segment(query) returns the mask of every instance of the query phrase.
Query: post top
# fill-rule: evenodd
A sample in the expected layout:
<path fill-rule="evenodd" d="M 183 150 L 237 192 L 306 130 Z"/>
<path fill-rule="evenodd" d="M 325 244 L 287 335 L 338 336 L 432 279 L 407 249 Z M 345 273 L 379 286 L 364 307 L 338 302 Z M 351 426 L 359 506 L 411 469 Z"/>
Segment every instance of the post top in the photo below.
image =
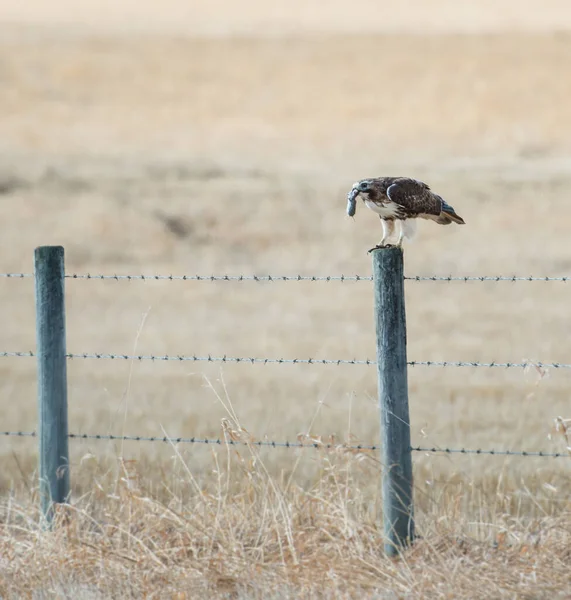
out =
<path fill-rule="evenodd" d="M 35 248 L 35 253 L 42 252 L 48 252 L 64 251 L 64 247 L 60 245 L 46 245 L 44 246 L 40 246 Z"/>
<path fill-rule="evenodd" d="M 387 245 L 385 246 L 377 246 L 369 250 L 368 253 L 373 254 L 377 254 L 383 252 L 398 252 L 402 254 L 404 252 L 403 251 L 402 247 L 394 245 Z"/>

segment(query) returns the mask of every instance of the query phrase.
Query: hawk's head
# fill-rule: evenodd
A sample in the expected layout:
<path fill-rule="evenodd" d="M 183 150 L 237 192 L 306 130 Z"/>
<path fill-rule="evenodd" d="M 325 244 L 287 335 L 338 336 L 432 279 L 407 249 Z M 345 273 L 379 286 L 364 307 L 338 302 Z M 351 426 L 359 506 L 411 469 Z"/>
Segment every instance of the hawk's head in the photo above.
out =
<path fill-rule="evenodd" d="M 367 192 L 371 190 L 373 180 L 371 179 L 363 179 L 353 184 L 353 189 L 358 191 L 358 193 L 362 193 Z"/>
<path fill-rule="evenodd" d="M 355 183 L 354 183 L 352 188 L 348 194 L 348 198 L 347 211 L 348 215 L 352 217 L 356 211 L 356 200 L 359 195 L 362 194 L 366 195 L 367 198 L 370 193 L 374 191 L 374 179 L 363 179 Z"/>

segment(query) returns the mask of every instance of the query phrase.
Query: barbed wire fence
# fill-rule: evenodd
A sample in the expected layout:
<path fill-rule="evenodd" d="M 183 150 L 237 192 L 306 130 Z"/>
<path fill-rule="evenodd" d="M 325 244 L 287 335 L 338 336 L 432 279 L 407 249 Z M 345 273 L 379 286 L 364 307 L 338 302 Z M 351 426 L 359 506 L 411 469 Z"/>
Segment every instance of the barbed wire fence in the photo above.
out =
<path fill-rule="evenodd" d="M 372 282 L 373 276 L 355 275 L 203 275 L 143 274 L 110 274 L 66 273 L 64 278 L 75 280 L 156 281 L 241 282 Z M 81 352 L 65 354 L 68 359 L 88 359 L 126 361 L 211 362 L 255 364 L 357 365 L 372 366 L 378 363 L 373 359 L 331 359 L 311 358 L 251 357 L 179 355 L 137 355 L 110 353 Z M 263 441 L 241 442 L 235 440 L 154 436 L 69 433 L 69 439 L 183 443 L 219 445 L 223 444 L 283 448 L 322 448 L 330 450 L 341 446 L 354 451 L 378 451 L 382 446 L 361 444 L 352 445 L 315 442 L 307 443 L 283 441 Z M 522 369 L 536 368 L 557 369 L 571 369 L 571 364 L 554 362 L 530 361 L 519 362 L 441 361 L 413 361 L 406 361 L 409 367 L 440 367 Z M 499 275 L 449 276 L 421 275 L 423 276 L 404 276 L 405 281 L 426 282 L 571 282 L 571 276 L 539 276 Z M 411 446 L 411 451 L 431 453 L 491 455 L 558 458 L 571 457 L 570 453 L 529 450 L 506 450 Z M 35 351 L 0 351 L 0 357 L 34 358 L 38 356 Z M 11 431 L 0 431 L 0 436 L 23 437 L 37 437 L 37 432 Z M 0 273 L 0 278 L 18 279 L 34 277 L 34 273 Z"/>
<path fill-rule="evenodd" d="M 276 448 L 337 450 L 355 452 L 375 452 L 381 450 L 382 445 L 354 444 L 325 442 L 308 437 L 308 441 L 244 440 L 236 440 L 224 438 L 210 438 L 128 435 L 68 433 L 68 439 L 107 441 L 148 442 L 175 444 L 198 444 L 216 446 L 226 445 Z M 409 451 L 414 452 L 437 454 L 453 454 L 476 455 L 558 458 L 571 458 L 571 454 L 560 452 L 490 449 L 410 446 Z M 0 431 L 0 436 L 9 437 L 38 437 L 38 433 L 34 431 Z"/>
<path fill-rule="evenodd" d="M 170 355 L 141 355 L 94 353 L 66 353 L 66 359 L 91 359 L 125 361 L 210 362 L 261 364 L 297 364 L 320 365 L 362 365 L 369 366 L 378 364 L 377 360 L 369 359 L 335 359 L 301 358 L 241 357 L 222 356 Z M 447 367 L 498 368 L 515 368 L 519 369 L 538 368 L 571 369 L 571 364 L 563 363 L 550 363 L 539 361 L 515 362 L 492 362 L 486 363 L 474 361 L 407 361 L 407 366 Z M 0 358 L 10 357 L 27 358 L 38 357 L 37 353 L 30 351 L 4 351 L 0 353 Z"/>
<path fill-rule="evenodd" d="M 281 282 L 303 281 L 322 282 L 358 282 L 373 281 L 372 276 L 349 275 L 320 276 L 304 275 L 174 275 L 117 274 L 95 274 L 65 273 L 64 278 L 69 279 L 132 281 L 142 280 L 147 281 L 198 281 L 207 282 L 230 281 Z M 571 281 L 571 276 L 489 276 L 451 276 L 404 276 L 404 281 L 478 282 L 566 282 Z M 0 278 L 34 278 L 34 273 L 0 273 Z"/>
<path fill-rule="evenodd" d="M 0 431 L 0 436 L 40 438 L 40 472 L 42 507 L 48 522 L 52 514 L 52 503 L 64 501 L 70 485 L 61 474 L 61 458 L 68 460 L 67 439 L 249 446 L 262 448 L 341 450 L 355 453 L 385 451 L 384 445 L 326 442 L 310 437 L 297 441 L 101 434 L 101 433 L 70 433 L 67 431 L 67 382 L 65 380 L 65 363 L 67 360 L 95 359 L 95 360 L 239 363 L 257 365 L 374 365 L 390 384 L 395 374 L 387 371 L 382 361 L 370 359 L 256 357 L 255 356 L 145 355 L 93 352 L 70 353 L 65 350 L 65 326 L 63 327 L 63 336 L 54 329 L 54 318 L 64 324 L 64 280 L 255 282 L 255 283 L 279 283 L 279 282 L 369 282 L 379 286 L 379 276 L 348 275 L 145 275 L 145 274 L 82 274 L 64 272 L 63 248 L 43 247 L 36 250 L 36 273 L 0 273 L 2 279 L 35 278 L 38 350 L 0 350 L 0 358 L 35 358 L 38 361 L 40 406 L 44 406 L 46 414 L 41 413 L 39 431 Z M 410 431 L 404 436 L 399 431 L 399 460 L 413 451 L 427 454 L 463 454 L 463 455 L 513 456 L 516 457 L 569 458 L 571 453 L 512 449 L 425 447 L 410 444 Z M 481 362 L 480 361 L 401 361 L 403 367 L 458 367 L 459 368 L 513 369 L 571 369 L 571 364 L 545 361 Z M 571 276 L 400 276 L 400 286 L 403 282 L 571 282 Z M 398 543 L 403 540 L 403 527 L 388 536 Z M 405 392 L 406 426 L 409 430 L 408 399 Z M 402 515 L 402 498 L 398 497 L 398 512 Z M 42 455 L 42 447 L 56 446 Z M 61 413 L 61 402 L 65 400 L 65 413 Z M 404 324 L 404 300 L 402 300 L 402 319 Z M 379 322 L 377 323 L 377 337 L 379 341 Z M 384 439 L 392 432 L 384 431 Z M 389 514 L 392 506 L 384 506 Z"/>

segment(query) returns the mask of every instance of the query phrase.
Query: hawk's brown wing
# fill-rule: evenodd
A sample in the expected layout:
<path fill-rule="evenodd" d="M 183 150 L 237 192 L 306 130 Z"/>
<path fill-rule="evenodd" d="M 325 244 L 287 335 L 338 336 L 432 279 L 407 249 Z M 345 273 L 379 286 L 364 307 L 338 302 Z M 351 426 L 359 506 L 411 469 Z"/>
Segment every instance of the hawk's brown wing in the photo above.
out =
<path fill-rule="evenodd" d="M 398 178 L 387 189 L 386 194 L 389 199 L 401 207 L 408 217 L 417 216 L 421 214 L 436 215 L 440 215 L 442 208 L 442 201 L 440 197 L 432 193 L 428 185 L 420 181 L 409 178 Z"/>

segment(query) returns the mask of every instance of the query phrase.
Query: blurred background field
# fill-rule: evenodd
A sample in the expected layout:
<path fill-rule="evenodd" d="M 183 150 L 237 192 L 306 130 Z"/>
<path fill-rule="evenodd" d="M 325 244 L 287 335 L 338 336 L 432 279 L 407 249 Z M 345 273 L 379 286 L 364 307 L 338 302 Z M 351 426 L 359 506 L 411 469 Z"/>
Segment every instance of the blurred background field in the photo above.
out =
<path fill-rule="evenodd" d="M 567 2 L 387 2 L 187 3 L 45 3 L 39 1 L 0 6 L 0 272 L 31 272 L 34 246 L 64 244 L 68 271 L 81 273 L 370 275 L 368 249 L 378 241 L 381 224 L 361 206 L 354 222 L 345 216 L 345 194 L 356 179 L 378 175 L 409 175 L 428 181 L 466 219 L 467 226 L 443 228 L 426 222 L 405 254 L 407 275 L 571 275 L 569 185 L 571 181 L 571 8 Z M 375 358 L 370 282 L 289 282 L 67 281 L 69 352 L 213 355 L 332 359 Z M 74 432 L 219 437 L 229 398 L 241 424 L 256 439 L 294 440 L 299 433 L 377 443 L 376 370 L 367 366 L 215 365 L 73 360 L 69 365 L 70 430 Z M 409 282 L 406 287 L 410 360 L 519 361 L 571 362 L 568 328 L 570 291 L 566 282 L 482 283 Z M 412 438 L 415 445 L 566 451 L 566 439 L 552 429 L 555 417 L 571 417 L 568 371 L 416 367 L 409 372 Z M 559 519 L 568 512 L 568 459 L 554 460 L 415 455 L 421 519 L 452 485 L 464 504 L 454 519 L 444 499 L 441 513 L 465 534 L 497 545 L 498 520 L 515 518 L 518 541 L 539 517 Z M 165 481 L 186 473 L 176 461 L 184 461 L 204 490 L 218 485 L 211 449 L 137 444 L 72 442 L 72 479 L 77 504 L 101 482 L 121 478 L 120 457 L 140 467 L 149 494 L 168 504 Z M 35 365 L 29 357 L 0 359 L 1 430 L 32 430 L 36 428 Z M 34 349 L 33 280 L 0 279 L 1 351 Z M 0 437 L 0 490 L 31 511 L 34 503 L 35 440 Z M 325 477 L 323 459 L 344 465 L 347 458 L 269 449 L 260 455 L 269 476 L 279 482 L 290 476 L 303 493 Z M 376 468 L 351 461 L 352 487 L 368 500 L 379 497 Z M 377 580 L 397 593 L 421 593 L 413 586 L 398 588 L 392 575 Z M 49 578 L 33 571 L 29 589 L 43 589 Z M 286 578 L 297 596 L 312 590 Z M 357 521 L 378 523 L 377 507 Z M 243 484 L 241 471 L 230 470 L 235 487 Z M 6 545 L 20 543 L 6 526 Z M 469 596 L 474 575 L 466 574 L 465 595 Z M 520 590 L 506 585 L 496 596 Z M 269 565 L 258 557 L 251 562 L 263 569 Z"/>

